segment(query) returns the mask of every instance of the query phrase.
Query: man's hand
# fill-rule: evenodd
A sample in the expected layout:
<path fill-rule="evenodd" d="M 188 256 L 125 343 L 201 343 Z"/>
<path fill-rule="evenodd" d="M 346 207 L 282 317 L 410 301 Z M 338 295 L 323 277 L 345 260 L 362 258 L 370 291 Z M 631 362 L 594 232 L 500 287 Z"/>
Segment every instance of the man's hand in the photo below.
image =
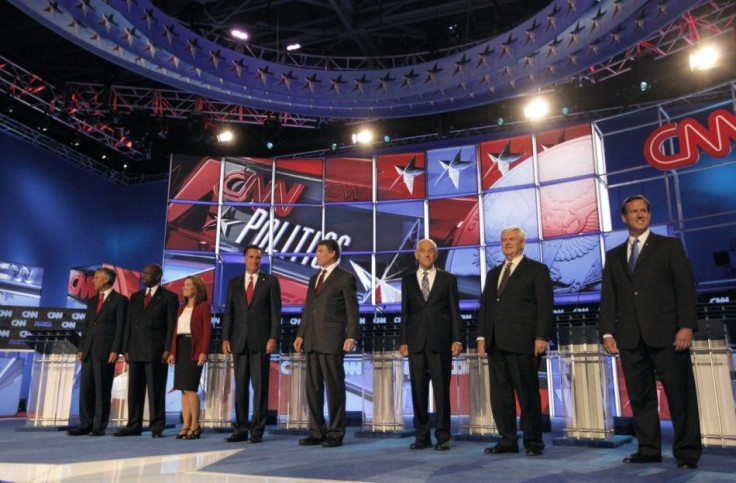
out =
<path fill-rule="evenodd" d="M 303 338 L 301 337 L 296 337 L 294 341 L 293 346 L 296 352 L 298 353 L 302 353 L 303 351 Z"/>
<path fill-rule="evenodd" d="M 164 351 L 161 361 L 164 364 L 166 364 L 170 355 L 170 352 L 168 351 Z"/>
<path fill-rule="evenodd" d="M 346 339 L 344 342 L 343 347 L 343 351 L 349 353 L 353 351 L 355 347 L 356 343 L 353 339 Z"/>
<path fill-rule="evenodd" d="M 675 336 L 675 340 L 673 344 L 675 351 L 679 352 L 687 350 L 691 347 L 692 335 L 692 329 L 688 328 L 680 328 L 677 332 Z"/>
<path fill-rule="evenodd" d="M 82 361 L 82 359 L 83 355 L 81 351 L 79 353 L 78 351 L 76 357 L 78 361 Z"/>
<path fill-rule="evenodd" d="M 400 353 L 403 357 L 407 357 L 409 355 L 408 344 L 401 344 L 399 347 L 399 351 Z"/>
<path fill-rule="evenodd" d="M 266 345 L 266 354 L 270 354 L 277 350 L 277 340 L 272 338 L 269 338 Z"/>
<path fill-rule="evenodd" d="M 231 349 L 230 342 L 228 341 L 223 341 L 222 344 L 222 352 L 226 355 L 230 355 L 231 353 Z"/>
<path fill-rule="evenodd" d="M 608 354 L 618 354 L 619 352 L 616 341 L 614 337 L 605 337 L 604 339 L 603 337 L 603 342 L 604 348 Z"/>
<path fill-rule="evenodd" d="M 118 353 L 112 352 L 109 354 L 108 361 L 106 361 L 110 364 L 114 364 L 117 361 L 118 357 Z"/>
<path fill-rule="evenodd" d="M 485 357 L 486 355 L 485 340 L 478 340 L 477 343 L 477 350 L 478 354 L 482 357 Z"/>
<path fill-rule="evenodd" d="M 458 356 L 461 352 L 463 348 L 463 347 L 462 343 L 458 342 L 453 342 L 452 345 L 451 349 L 453 357 L 454 356 Z"/>
<path fill-rule="evenodd" d="M 548 345 L 547 341 L 539 339 L 535 339 L 534 355 L 537 356 L 541 355 L 547 351 L 547 347 Z"/>
<path fill-rule="evenodd" d="M 167 357 L 166 362 L 171 366 L 173 366 L 175 363 L 175 356 L 172 354 L 171 354 Z"/>

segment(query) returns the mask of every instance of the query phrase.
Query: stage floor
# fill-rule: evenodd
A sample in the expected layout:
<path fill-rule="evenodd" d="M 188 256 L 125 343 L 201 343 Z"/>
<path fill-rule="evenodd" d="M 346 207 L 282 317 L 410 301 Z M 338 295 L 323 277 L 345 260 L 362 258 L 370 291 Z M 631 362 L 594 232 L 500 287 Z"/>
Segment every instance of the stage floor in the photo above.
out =
<path fill-rule="evenodd" d="M 636 441 L 617 448 L 595 448 L 553 445 L 551 439 L 561 436 L 560 421 L 553 425 L 553 431 L 544 435 L 547 446 L 542 457 L 528 457 L 523 454 L 485 455 L 482 450 L 492 443 L 472 441 L 451 441 L 451 451 L 441 452 L 429 449 L 414 452 L 408 448 L 414 438 L 359 438 L 354 435 L 357 428 L 350 428 L 341 448 L 298 447 L 298 436 L 265 434 L 262 444 L 226 443 L 222 433 L 204 433 L 201 439 L 190 441 L 173 440 L 176 429 L 166 430 L 167 438 L 153 440 L 148 432 L 139 437 L 115 438 L 111 436 L 95 437 L 86 436 L 70 437 L 59 431 L 15 431 L 26 422 L 21 419 L 0 420 L 0 480 L 19 482 L 91 481 L 120 482 L 255 482 L 284 483 L 318 481 L 418 482 L 423 481 L 459 482 L 494 481 L 542 481 L 546 482 L 585 481 L 736 481 L 736 454 L 704 454 L 698 470 L 679 470 L 671 453 L 671 427 L 664 427 L 663 463 L 647 465 L 623 465 L 621 460 L 636 450 Z"/>

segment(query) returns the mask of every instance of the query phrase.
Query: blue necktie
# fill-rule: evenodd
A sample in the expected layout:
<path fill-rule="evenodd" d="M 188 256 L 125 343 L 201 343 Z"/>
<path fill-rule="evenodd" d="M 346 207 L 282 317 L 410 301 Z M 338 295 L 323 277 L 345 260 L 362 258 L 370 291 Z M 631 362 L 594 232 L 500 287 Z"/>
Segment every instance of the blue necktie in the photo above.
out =
<path fill-rule="evenodd" d="M 639 242 L 638 238 L 634 238 L 632 245 L 630 257 L 629 256 L 628 268 L 630 273 L 633 273 L 639 254 Z"/>

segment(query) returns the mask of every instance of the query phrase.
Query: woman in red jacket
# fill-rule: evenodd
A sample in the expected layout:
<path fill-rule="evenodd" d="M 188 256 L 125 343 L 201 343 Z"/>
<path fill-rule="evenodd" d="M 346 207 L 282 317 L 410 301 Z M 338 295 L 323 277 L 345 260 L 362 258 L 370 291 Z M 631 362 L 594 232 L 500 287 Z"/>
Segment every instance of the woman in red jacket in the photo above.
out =
<path fill-rule="evenodd" d="M 204 363 L 206 362 L 210 344 L 211 330 L 211 310 L 207 299 L 206 284 L 200 276 L 190 276 L 185 279 L 182 291 L 185 302 L 178 310 L 178 320 L 173 337 L 168 364 L 175 365 L 174 388 L 182 391 L 182 398 L 181 402 L 183 423 L 182 428 L 175 439 L 199 439 L 201 432 L 199 421 L 199 400 L 198 389 Z"/>

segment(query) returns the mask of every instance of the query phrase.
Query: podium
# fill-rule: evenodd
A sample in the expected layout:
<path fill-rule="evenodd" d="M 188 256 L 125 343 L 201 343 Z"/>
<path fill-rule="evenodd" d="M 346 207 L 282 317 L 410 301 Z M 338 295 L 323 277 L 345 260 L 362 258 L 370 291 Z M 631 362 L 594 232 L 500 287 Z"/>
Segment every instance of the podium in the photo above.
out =
<path fill-rule="evenodd" d="M 611 405 L 612 399 L 611 381 L 613 380 L 612 357 L 603 353 L 596 324 L 584 324 L 582 325 L 564 325 L 557 328 L 557 332 L 562 412 L 565 418 L 564 437 L 554 439 L 552 444 L 565 445 L 581 445 L 599 447 L 616 447 L 632 441 L 630 436 L 615 436 Z"/>
<path fill-rule="evenodd" d="M 488 358 L 480 356 L 475 348 L 469 348 L 465 353 L 458 356 L 458 360 L 461 364 L 464 357 L 467 366 L 468 376 L 467 391 L 459 391 L 459 408 L 467 408 L 467 414 L 461 414 L 458 439 L 501 440 L 492 414 L 490 398 L 490 386 Z"/>
<path fill-rule="evenodd" d="M 733 359 L 728 343 L 729 338 L 723 319 L 706 319 L 698 321 L 698 331 L 693 333 L 691 356 L 696 385 L 700 419 L 702 442 L 705 447 L 736 449 L 736 412 L 734 408 L 733 381 L 734 370 Z"/>
<path fill-rule="evenodd" d="M 362 358 L 363 372 L 362 394 L 363 406 L 363 423 L 361 431 L 356 432 L 357 437 L 406 437 L 415 435 L 415 430 L 406 430 L 404 419 L 404 369 L 406 361 L 396 349 L 398 345 L 398 328 L 389 327 L 382 330 L 375 327 L 371 335 L 364 340 L 364 352 Z"/>
<path fill-rule="evenodd" d="M 77 364 L 76 356 L 80 339 L 76 332 L 67 330 L 57 330 L 29 329 L 30 334 L 26 339 L 26 343 L 36 351 L 32 366 L 31 385 L 27 411 L 26 428 L 55 428 L 59 426 L 69 426 L 71 422 L 71 410 Z"/>
<path fill-rule="evenodd" d="M 306 394 L 306 353 L 282 353 L 279 374 L 278 401 L 277 430 L 273 433 L 299 434 L 307 432 L 309 427 L 309 415 Z"/>
<path fill-rule="evenodd" d="M 128 421 L 128 393 L 129 375 L 128 364 L 122 354 L 116 363 L 115 369 L 115 373 L 111 395 L 111 399 L 110 414 L 108 428 L 122 428 L 126 426 Z M 144 404 L 143 427 L 147 427 L 149 422 L 149 412 L 147 390 Z"/>
<path fill-rule="evenodd" d="M 207 361 L 204 367 L 200 384 L 203 390 L 203 399 L 200 409 L 200 423 L 203 428 L 214 430 L 230 431 L 233 426 L 234 394 L 234 363 L 231 356 L 223 354 L 221 349 L 222 343 L 220 330 L 213 330 Z"/>

